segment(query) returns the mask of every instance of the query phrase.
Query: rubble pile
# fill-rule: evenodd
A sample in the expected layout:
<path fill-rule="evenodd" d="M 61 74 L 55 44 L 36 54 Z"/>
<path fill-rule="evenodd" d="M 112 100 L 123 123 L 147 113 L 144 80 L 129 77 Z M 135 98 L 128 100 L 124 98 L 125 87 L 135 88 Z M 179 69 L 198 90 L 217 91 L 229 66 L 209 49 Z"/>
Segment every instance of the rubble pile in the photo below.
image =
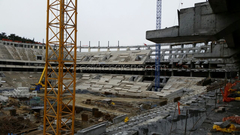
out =
<path fill-rule="evenodd" d="M 0 118 L 0 134 L 16 133 L 21 131 L 22 130 L 36 126 L 37 125 L 34 125 L 29 119 L 25 119 L 22 117 L 12 116 L 8 117 L 10 116 L 5 116 Z"/>
<path fill-rule="evenodd" d="M 207 91 L 210 91 L 218 89 L 224 87 L 227 83 L 227 81 L 225 80 L 218 80 L 220 81 L 216 81 L 207 87 Z"/>

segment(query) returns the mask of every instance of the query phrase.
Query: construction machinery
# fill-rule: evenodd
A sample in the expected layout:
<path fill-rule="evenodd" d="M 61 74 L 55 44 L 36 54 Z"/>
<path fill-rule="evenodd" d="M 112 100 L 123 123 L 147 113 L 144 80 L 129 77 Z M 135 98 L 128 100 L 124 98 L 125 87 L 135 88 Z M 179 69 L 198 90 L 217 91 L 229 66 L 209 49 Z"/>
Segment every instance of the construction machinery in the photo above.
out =
<path fill-rule="evenodd" d="M 46 66 L 45 66 L 40 78 L 38 82 L 38 83 L 32 85 L 30 88 L 31 91 L 35 90 L 36 91 L 40 91 L 41 89 L 45 89 L 44 79 L 43 79 L 45 74 L 46 68 Z"/>
<path fill-rule="evenodd" d="M 220 89 L 223 96 L 223 102 L 229 102 L 233 101 L 237 100 L 235 101 L 240 101 L 240 96 L 231 96 L 231 94 L 238 95 L 240 94 L 238 90 L 233 88 L 233 87 L 237 85 L 237 83 L 240 83 L 240 81 L 237 81 L 237 79 L 234 83 L 230 83 L 230 82 L 226 84 L 225 88 L 224 86 L 224 91 L 221 90 L 223 89 Z"/>
<path fill-rule="evenodd" d="M 222 132 L 230 133 L 238 131 L 239 133 L 240 130 L 237 128 L 236 127 L 234 124 L 230 124 L 230 126 L 226 128 L 222 128 L 218 125 L 215 125 L 214 123 L 213 128 L 214 130 Z"/>

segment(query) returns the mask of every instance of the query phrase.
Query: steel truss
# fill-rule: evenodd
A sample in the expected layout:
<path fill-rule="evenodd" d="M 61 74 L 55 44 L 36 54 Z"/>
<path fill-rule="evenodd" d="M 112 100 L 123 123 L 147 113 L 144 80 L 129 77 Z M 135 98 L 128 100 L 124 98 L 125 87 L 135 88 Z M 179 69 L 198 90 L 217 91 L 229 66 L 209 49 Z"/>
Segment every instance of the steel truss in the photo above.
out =
<path fill-rule="evenodd" d="M 53 134 L 57 135 L 64 134 L 74 134 L 75 104 L 75 97 L 76 75 L 76 54 L 77 46 L 76 48 L 77 38 L 77 0 L 48 0 L 47 9 L 47 14 L 46 51 L 46 63 L 45 82 L 44 112 L 44 125 L 43 134 Z M 67 67 L 65 64 L 72 65 Z"/>
<path fill-rule="evenodd" d="M 161 49 L 161 44 L 156 44 L 155 60 L 155 91 L 159 91 L 158 90 L 160 87 L 160 59 L 161 61 L 160 57 Z M 161 20 L 162 16 L 161 18 L 162 10 L 162 0 L 157 0 L 157 5 L 156 20 L 156 27 L 157 31 L 159 29 L 161 29 Z"/>

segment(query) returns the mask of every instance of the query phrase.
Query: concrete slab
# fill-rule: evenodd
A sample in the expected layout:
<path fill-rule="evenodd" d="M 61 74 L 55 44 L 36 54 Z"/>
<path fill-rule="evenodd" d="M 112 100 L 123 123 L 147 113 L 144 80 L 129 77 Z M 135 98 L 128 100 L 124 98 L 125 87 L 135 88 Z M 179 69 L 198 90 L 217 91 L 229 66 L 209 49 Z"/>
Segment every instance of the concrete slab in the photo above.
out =
<path fill-rule="evenodd" d="M 106 132 L 106 123 L 104 122 L 102 123 L 100 123 L 90 127 L 84 129 L 77 132 L 76 135 L 97 135 L 102 134 Z"/>

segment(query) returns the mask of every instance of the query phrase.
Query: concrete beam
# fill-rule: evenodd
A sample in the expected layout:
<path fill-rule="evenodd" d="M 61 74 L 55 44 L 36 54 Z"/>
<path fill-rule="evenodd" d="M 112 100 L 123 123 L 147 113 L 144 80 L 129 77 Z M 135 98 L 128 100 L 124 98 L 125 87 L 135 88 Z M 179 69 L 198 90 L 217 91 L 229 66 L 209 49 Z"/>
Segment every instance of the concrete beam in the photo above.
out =
<path fill-rule="evenodd" d="M 238 0 L 209 0 L 209 2 L 215 14 L 219 13 L 228 12 L 239 12 L 240 10 L 240 1 Z"/>
<path fill-rule="evenodd" d="M 194 54 L 194 58 L 206 58 L 204 59 L 209 58 L 229 58 L 236 54 L 240 51 L 239 49 L 228 48 L 223 46 L 224 45 L 218 45 L 214 46 L 211 53 L 198 54 Z"/>
<path fill-rule="evenodd" d="M 227 12 L 228 10 L 226 0 L 209 0 L 209 2 L 211 6 L 211 8 L 212 8 L 214 13 L 216 13 Z"/>
<path fill-rule="evenodd" d="M 240 30 L 240 24 L 239 26 L 240 18 L 240 11 L 238 12 L 226 12 L 215 14 L 213 10 L 208 2 L 204 2 L 206 3 L 199 3 L 195 5 L 195 7 L 180 10 L 179 15 L 179 26 L 176 26 L 169 28 L 158 30 L 147 31 L 146 34 L 146 39 L 156 43 L 184 42 L 189 41 L 209 41 L 224 38 L 226 39 L 229 46 L 230 47 L 235 47 L 236 44 L 237 46 L 238 40 L 238 35 L 240 35 L 239 28 Z M 218 10 L 217 7 L 216 10 Z"/>

